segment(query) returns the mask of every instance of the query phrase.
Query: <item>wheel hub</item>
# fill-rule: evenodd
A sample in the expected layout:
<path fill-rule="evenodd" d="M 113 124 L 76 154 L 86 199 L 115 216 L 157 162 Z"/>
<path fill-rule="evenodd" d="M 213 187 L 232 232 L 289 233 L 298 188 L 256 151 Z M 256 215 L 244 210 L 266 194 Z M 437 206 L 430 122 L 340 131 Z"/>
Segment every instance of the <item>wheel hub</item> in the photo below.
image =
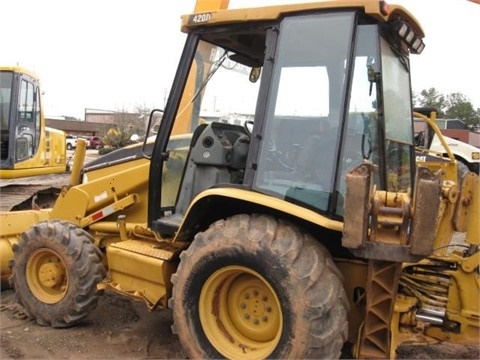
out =
<path fill-rule="evenodd" d="M 268 341 L 275 337 L 278 330 L 278 318 L 273 311 L 275 304 L 272 302 L 274 297 L 257 278 L 250 275 L 240 275 L 231 286 L 229 293 L 228 309 L 233 325 L 242 333 L 253 340 L 260 341 Z"/>
<path fill-rule="evenodd" d="M 200 319 L 206 335 L 217 350 L 225 357 L 249 360 L 266 358 L 272 353 L 279 341 L 283 328 L 282 313 L 280 303 L 272 287 L 264 277 L 251 269 L 241 266 L 228 266 L 213 273 L 204 285 L 200 297 Z"/>
<path fill-rule="evenodd" d="M 68 286 L 68 278 L 65 265 L 57 253 L 51 249 L 43 248 L 33 252 L 27 263 L 26 280 L 33 295 L 44 303 L 52 304 L 61 300 L 65 295 L 66 290 Z"/>
<path fill-rule="evenodd" d="M 39 271 L 39 281 L 43 287 L 53 288 L 58 285 L 63 281 L 63 274 L 60 267 L 55 263 L 47 263 L 41 265 Z"/>

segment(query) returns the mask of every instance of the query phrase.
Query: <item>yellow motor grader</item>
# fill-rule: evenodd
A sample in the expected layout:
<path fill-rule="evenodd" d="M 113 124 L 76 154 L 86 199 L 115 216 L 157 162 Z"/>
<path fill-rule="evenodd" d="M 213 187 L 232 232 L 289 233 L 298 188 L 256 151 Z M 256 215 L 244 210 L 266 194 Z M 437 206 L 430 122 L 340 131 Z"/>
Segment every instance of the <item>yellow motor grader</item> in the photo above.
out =
<path fill-rule="evenodd" d="M 172 308 L 174 323 L 172 327 L 189 358 L 261 359 L 266 358 L 339 358 L 347 349 L 354 358 L 394 358 L 399 344 L 445 341 L 467 344 L 479 342 L 479 233 L 472 219 L 479 218 L 479 177 L 470 173 L 457 182 L 455 159 L 439 171 L 416 165 L 412 110 L 409 55 L 422 53 L 424 33 L 415 18 L 403 7 L 372 0 L 337 1 L 227 10 L 227 1 L 198 1 L 194 14 L 182 16 L 181 30 L 188 34 L 155 142 L 102 157 L 82 168 L 83 143 L 77 150 L 69 186 L 64 188 L 51 209 L 0 213 L 2 284 L 14 287 L 18 301 L 38 324 L 60 328 L 72 326 L 82 321 L 95 306 L 102 291 L 112 291 L 143 303 L 151 310 Z M 214 121 L 202 119 L 199 113 L 205 109 L 227 114 Z M 468 234 L 459 245 L 451 242 L 455 230 Z M 156 118 L 158 110 L 153 110 L 149 119 Z"/>

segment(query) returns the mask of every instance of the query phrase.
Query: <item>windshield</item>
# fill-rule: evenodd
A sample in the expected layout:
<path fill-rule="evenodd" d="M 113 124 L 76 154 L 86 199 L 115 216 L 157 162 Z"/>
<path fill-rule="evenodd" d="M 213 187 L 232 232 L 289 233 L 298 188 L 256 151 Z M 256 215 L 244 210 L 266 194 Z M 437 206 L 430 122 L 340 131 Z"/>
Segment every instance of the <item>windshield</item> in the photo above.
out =
<path fill-rule="evenodd" d="M 217 181 L 227 183 L 240 183 L 243 179 L 246 153 L 238 158 L 231 158 L 231 154 L 242 152 L 231 150 L 238 134 L 246 134 L 245 127 L 249 120 L 253 122 L 260 81 L 250 82 L 250 68 L 234 60 L 235 53 L 203 41 L 199 41 L 194 59 L 195 59 L 184 93 L 189 96 L 183 96 L 167 146 L 169 157 L 166 164 L 168 170 L 162 178 L 161 202 L 164 208 L 175 205 L 180 185 L 179 181 L 183 172 L 188 163 L 186 159 L 195 130 L 200 131 L 208 124 L 215 126 L 215 134 L 205 135 L 203 139 L 204 143 L 203 150 L 192 151 L 192 158 L 197 167 L 200 174 L 203 170 L 205 164 L 223 167 L 228 165 L 230 177 L 219 177 Z M 203 188 L 211 185 L 204 185 L 210 175 L 202 174 L 196 179 L 185 179 L 185 183 L 190 182 L 196 184 L 185 191 L 181 195 L 190 191 L 196 194 Z M 227 130 L 223 124 L 234 125 L 238 127 L 235 133 Z M 178 203 L 187 206 L 190 200 L 183 201 L 179 199 Z M 213 139 L 222 139 L 221 144 L 217 144 Z M 220 171 L 216 168 L 212 167 L 211 172 Z"/>
<path fill-rule="evenodd" d="M 1 159 L 4 160 L 8 158 L 9 118 L 11 97 L 13 76 L 13 72 L 8 72 L 2 71 L 0 74 L 0 129 L 1 135 L 0 144 L 1 146 L 0 151 L 1 155 Z"/>
<path fill-rule="evenodd" d="M 233 53 L 219 47 L 201 41 L 195 58 L 202 69 L 196 77 L 195 90 L 189 100 L 183 103 L 177 117 L 176 123 L 191 122 L 191 126 L 177 127 L 178 131 L 173 134 L 186 133 L 192 133 L 198 125 L 206 123 L 217 122 L 242 125 L 248 120 L 253 120 L 260 81 L 253 83 L 249 79 L 251 68 L 236 62 L 232 57 Z"/>

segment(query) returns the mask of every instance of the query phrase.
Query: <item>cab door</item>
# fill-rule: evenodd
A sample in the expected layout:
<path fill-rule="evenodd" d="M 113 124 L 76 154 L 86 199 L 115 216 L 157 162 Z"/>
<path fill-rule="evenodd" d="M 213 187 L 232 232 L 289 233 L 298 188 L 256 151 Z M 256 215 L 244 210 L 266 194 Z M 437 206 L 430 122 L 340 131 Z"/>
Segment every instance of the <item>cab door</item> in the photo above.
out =
<path fill-rule="evenodd" d="M 37 151 L 39 146 L 40 132 L 40 127 L 39 94 L 36 82 L 26 75 L 21 75 L 19 79 L 17 107 L 16 111 L 12 115 L 12 120 L 15 124 L 15 163 L 31 158 Z"/>

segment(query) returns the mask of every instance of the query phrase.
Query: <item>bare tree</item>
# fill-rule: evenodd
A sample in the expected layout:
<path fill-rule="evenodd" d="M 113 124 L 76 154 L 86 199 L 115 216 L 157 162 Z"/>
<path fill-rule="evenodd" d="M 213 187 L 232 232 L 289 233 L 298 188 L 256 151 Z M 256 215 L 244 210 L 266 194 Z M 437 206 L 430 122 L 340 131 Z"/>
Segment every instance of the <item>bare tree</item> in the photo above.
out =
<path fill-rule="evenodd" d="M 113 148 L 120 148 L 130 143 L 130 139 L 133 134 L 137 134 L 142 131 L 144 131 L 144 125 L 143 120 L 139 118 L 139 113 L 130 113 L 125 110 L 121 110 L 114 113 L 114 123 L 112 127 L 108 130 L 103 140 L 105 144 Z"/>

